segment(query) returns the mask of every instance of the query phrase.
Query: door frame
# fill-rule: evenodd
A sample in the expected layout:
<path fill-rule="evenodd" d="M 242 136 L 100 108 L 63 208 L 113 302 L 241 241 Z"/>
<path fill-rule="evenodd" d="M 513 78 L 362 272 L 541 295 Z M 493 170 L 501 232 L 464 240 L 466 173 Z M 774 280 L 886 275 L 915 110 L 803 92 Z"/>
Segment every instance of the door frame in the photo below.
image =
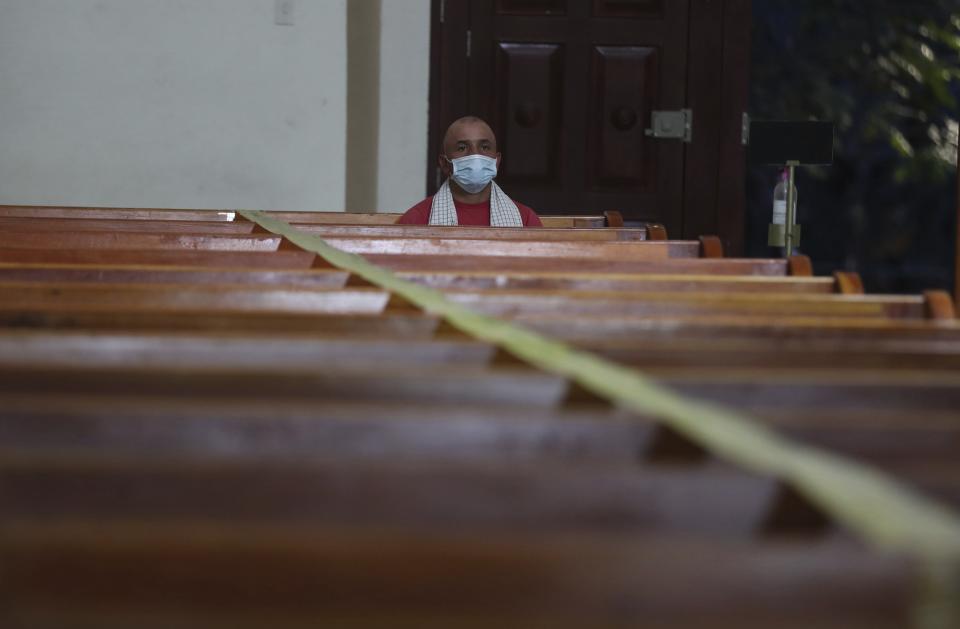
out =
<path fill-rule="evenodd" d="M 748 107 L 752 15 L 751 0 L 690 0 L 689 23 L 686 107 L 693 109 L 693 143 L 685 145 L 682 194 L 682 228 L 679 234 L 670 234 L 671 238 L 694 238 L 711 233 L 720 237 L 727 255 L 742 255 L 744 250 L 745 222 L 745 153 L 743 123 Z M 428 194 L 434 194 L 440 183 L 436 159 L 445 125 L 459 112 L 466 113 L 469 69 L 470 27 L 470 0 L 431 0 L 431 27 L 428 151 L 426 177 Z"/>

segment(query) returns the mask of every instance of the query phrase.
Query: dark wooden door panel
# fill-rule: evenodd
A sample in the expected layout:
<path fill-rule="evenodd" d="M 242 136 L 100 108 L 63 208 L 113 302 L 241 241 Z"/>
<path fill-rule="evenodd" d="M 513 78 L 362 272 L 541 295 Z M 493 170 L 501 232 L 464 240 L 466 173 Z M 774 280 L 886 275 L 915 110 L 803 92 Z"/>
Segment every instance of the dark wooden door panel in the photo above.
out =
<path fill-rule="evenodd" d="M 567 0 L 497 0 L 496 5 L 496 13 L 502 15 L 565 15 L 567 7 Z"/>
<path fill-rule="evenodd" d="M 738 119 L 746 90 L 747 59 L 740 53 L 749 37 L 749 0 L 434 0 L 434 23 L 431 123 L 430 192 L 440 186 L 433 165 L 443 130 L 455 118 L 472 113 L 488 120 L 498 134 L 503 160 L 497 182 L 512 196 L 544 214 L 579 214 L 618 210 L 628 219 L 662 222 L 673 237 L 690 237 L 705 233 L 720 233 L 735 252 L 742 227 L 742 174 Z M 693 108 L 693 144 L 646 136 L 653 111 L 671 111 Z"/>
<path fill-rule="evenodd" d="M 496 74 L 505 88 L 499 91 L 496 115 L 492 121 L 499 131 L 500 150 L 505 156 L 500 173 L 501 180 L 531 185 L 552 186 L 562 185 L 559 167 L 559 143 L 562 136 L 562 95 L 564 56 L 564 47 L 555 44 L 499 42 L 497 51 Z"/>
<path fill-rule="evenodd" d="M 663 8 L 664 0 L 593 0 L 593 16 L 599 17 L 655 18 L 663 17 Z"/>
<path fill-rule="evenodd" d="M 636 192 L 649 192 L 655 189 L 655 140 L 646 137 L 644 130 L 658 96 L 659 49 L 650 47 L 622 46 L 597 46 L 592 49 L 590 97 L 588 112 L 588 190 L 595 191 L 610 189 L 626 189 Z"/>
<path fill-rule="evenodd" d="M 469 83 L 475 87 L 468 101 L 478 115 L 488 118 L 498 133 L 504 160 L 498 182 L 509 194 L 543 212 L 579 214 L 618 209 L 629 218 L 659 221 L 678 231 L 681 224 L 683 152 L 677 141 L 648 138 L 644 133 L 654 109 L 678 109 L 684 107 L 687 0 L 668 2 L 592 2 L 586 1 L 548 2 L 533 0 L 471 0 L 470 19 L 471 43 Z"/>

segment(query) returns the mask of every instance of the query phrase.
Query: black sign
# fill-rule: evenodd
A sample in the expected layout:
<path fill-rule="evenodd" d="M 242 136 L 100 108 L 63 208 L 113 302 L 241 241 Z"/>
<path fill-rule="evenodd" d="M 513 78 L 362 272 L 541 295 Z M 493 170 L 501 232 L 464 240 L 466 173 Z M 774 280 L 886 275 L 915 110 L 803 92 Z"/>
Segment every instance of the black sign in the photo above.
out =
<path fill-rule="evenodd" d="M 833 160 L 834 134 L 834 124 L 829 122 L 801 121 L 752 121 L 750 125 L 749 138 L 749 162 L 756 164 L 784 164 L 793 161 L 803 165 L 832 164 Z"/>

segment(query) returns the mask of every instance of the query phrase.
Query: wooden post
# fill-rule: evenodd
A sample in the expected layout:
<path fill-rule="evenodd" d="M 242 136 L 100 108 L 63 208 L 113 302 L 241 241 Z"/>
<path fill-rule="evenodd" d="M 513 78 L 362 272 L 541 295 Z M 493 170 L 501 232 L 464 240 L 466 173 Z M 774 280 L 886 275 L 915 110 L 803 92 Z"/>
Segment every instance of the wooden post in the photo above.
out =
<path fill-rule="evenodd" d="M 956 223 L 955 227 L 956 235 L 955 264 L 955 279 L 954 299 L 959 310 L 960 308 L 960 143 L 958 143 L 957 185 L 957 196 Z"/>

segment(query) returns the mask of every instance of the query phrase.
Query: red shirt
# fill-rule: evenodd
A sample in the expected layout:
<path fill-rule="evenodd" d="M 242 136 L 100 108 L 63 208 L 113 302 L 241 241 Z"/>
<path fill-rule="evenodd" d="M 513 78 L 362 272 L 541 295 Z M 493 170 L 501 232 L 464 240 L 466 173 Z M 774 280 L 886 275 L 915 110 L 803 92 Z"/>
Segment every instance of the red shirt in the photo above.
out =
<path fill-rule="evenodd" d="M 477 204 L 467 204 L 454 200 L 459 226 L 490 226 L 490 215 L 489 202 Z M 428 225 L 433 197 L 428 197 L 405 212 L 398 220 L 396 224 L 421 225 Z M 523 227 L 542 227 L 542 223 L 534 211 L 528 207 L 514 201 L 521 215 Z"/>

